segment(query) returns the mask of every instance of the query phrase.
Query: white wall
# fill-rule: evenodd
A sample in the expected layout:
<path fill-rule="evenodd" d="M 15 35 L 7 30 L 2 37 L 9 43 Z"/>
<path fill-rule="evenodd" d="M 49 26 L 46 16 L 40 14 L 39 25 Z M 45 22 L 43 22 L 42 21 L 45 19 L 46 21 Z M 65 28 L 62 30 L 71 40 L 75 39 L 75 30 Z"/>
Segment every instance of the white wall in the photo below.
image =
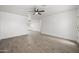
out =
<path fill-rule="evenodd" d="M 16 36 L 21 35 L 27 34 L 28 33 L 27 28 L 27 18 L 26 18 L 23 16 L 18 15 L 4 12 L 0 12 L 0 39 L 2 39 Z"/>
<path fill-rule="evenodd" d="M 27 34 L 30 32 L 28 31 L 29 29 L 30 28 L 30 30 L 39 31 L 40 31 L 40 20 L 36 19 L 32 19 L 31 16 L 27 14 L 28 16 L 27 17 L 23 16 L 10 13 L 6 12 L 0 12 L 0 39 L 3 39 L 17 36 Z M 28 27 L 28 22 L 29 18 L 31 20 L 31 29 L 29 26 Z M 30 16 L 30 17 L 29 17 L 29 16 Z"/>
<path fill-rule="evenodd" d="M 79 44 L 79 6 L 77 10 L 78 11 L 77 16 L 77 23 L 76 21 L 77 25 L 77 41 Z"/>
<path fill-rule="evenodd" d="M 44 33 L 54 36 L 61 37 L 62 38 L 74 40 L 76 38 L 75 34 L 76 34 L 75 30 L 77 29 L 75 29 L 76 23 L 75 24 L 76 18 L 76 10 L 70 10 L 72 11 L 67 11 L 59 13 L 53 14 L 55 15 L 51 14 L 50 16 L 46 16 L 46 17 L 42 19 L 42 25 L 41 29 L 42 33 Z"/>

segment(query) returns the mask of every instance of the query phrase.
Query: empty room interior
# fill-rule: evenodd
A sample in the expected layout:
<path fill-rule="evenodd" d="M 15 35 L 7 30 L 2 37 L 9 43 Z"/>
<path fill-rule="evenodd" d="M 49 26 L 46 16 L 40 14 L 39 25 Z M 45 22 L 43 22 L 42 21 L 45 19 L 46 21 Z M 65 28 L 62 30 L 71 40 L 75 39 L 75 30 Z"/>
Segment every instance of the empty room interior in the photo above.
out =
<path fill-rule="evenodd" d="M 0 53 L 78 53 L 79 51 L 79 6 L 77 5 L 0 5 Z"/>

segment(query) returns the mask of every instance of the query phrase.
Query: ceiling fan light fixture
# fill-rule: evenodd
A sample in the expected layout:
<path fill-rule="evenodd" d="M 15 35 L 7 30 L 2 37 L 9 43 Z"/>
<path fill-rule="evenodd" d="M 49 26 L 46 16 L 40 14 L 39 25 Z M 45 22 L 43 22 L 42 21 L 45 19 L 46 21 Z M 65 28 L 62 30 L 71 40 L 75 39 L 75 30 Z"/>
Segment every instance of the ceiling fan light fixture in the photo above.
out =
<path fill-rule="evenodd" d="M 38 15 L 38 12 L 36 12 L 32 15 Z"/>
<path fill-rule="evenodd" d="M 36 16 L 38 13 L 39 12 L 35 12 Z"/>

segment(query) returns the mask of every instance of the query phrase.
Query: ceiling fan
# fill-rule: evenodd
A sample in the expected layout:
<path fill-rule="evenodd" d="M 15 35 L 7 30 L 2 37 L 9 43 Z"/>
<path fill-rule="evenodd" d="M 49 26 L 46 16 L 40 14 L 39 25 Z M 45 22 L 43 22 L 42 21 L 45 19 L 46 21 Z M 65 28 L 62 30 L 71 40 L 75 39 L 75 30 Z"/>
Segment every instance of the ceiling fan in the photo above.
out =
<path fill-rule="evenodd" d="M 45 10 L 40 10 L 37 8 L 34 9 L 34 14 L 32 15 L 42 15 L 41 12 L 45 12 Z"/>
<path fill-rule="evenodd" d="M 42 15 L 43 12 L 45 12 L 44 8 L 46 7 L 44 6 L 34 6 L 29 9 L 30 11 L 27 11 L 29 10 L 25 8 L 24 11 L 25 14 L 29 12 L 32 14 L 30 15 Z M 30 9 L 31 9 L 32 10 L 30 10 Z"/>

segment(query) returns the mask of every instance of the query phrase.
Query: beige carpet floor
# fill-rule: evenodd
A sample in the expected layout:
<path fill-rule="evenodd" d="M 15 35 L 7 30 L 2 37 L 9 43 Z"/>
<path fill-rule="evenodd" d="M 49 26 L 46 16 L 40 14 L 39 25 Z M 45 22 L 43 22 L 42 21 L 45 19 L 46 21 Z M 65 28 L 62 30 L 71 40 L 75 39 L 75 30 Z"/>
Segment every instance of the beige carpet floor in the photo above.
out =
<path fill-rule="evenodd" d="M 38 32 L 31 32 L 27 35 L 24 35 L 11 38 L 0 40 L 0 52 L 13 53 L 78 53 L 79 51 L 79 46 L 73 42 L 61 39 L 47 36 Z"/>

